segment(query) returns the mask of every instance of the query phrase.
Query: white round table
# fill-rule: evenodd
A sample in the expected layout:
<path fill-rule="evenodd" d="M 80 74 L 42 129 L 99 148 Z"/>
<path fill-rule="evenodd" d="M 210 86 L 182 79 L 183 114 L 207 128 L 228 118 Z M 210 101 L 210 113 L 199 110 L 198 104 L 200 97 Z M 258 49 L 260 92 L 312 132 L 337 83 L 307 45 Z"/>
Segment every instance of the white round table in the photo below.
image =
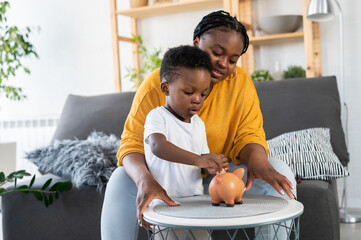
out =
<path fill-rule="evenodd" d="M 192 234 L 192 230 L 197 229 L 207 230 L 210 234 L 209 239 L 212 239 L 211 235 L 214 230 L 226 230 L 230 239 L 235 239 L 238 230 L 242 230 L 248 236 L 245 229 L 250 228 L 254 228 L 259 229 L 263 226 L 272 226 L 276 235 L 283 228 L 287 235 L 288 240 L 293 232 L 295 240 L 299 239 L 299 218 L 303 211 L 303 205 L 299 202 L 295 200 L 286 200 L 281 198 L 269 196 L 245 194 L 243 197 L 243 204 L 227 207 L 222 204 L 219 206 L 212 206 L 210 197 L 207 195 L 184 198 L 174 198 L 174 200 L 180 203 L 180 206 L 171 207 L 162 202 L 146 209 L 143 215 L 144 220 L 152 226 L 153 232 L 148 232 L 148 239 L 155 239 L 155 236 L 162 235 L 156 239 L 167 239 L 168 232 L 174 229 L 185 229 L 186 233 L 184 239 L 195 239 Z M 254 235 L 263 238 L 261 231 L 256 230 Z"/>

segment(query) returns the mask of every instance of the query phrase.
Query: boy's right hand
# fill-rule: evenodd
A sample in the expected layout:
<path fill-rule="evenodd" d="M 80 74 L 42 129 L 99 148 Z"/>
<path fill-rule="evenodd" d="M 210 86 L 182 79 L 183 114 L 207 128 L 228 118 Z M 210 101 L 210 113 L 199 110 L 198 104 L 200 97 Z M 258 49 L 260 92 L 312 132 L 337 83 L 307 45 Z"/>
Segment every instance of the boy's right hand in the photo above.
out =
<path fill-rule="evenodd" d="M 197 158 L 195 164 L 196 167 L 203 168 L 207 170 L 209 174 L 214 174 L 218 172 L 221 172 L 223 168 L 226 170 L 228 170 L 229 166 L 227 157 L 226 159 L 223 154 L 218 155 L 211 153 L 208 154 L 204 154 Z"/>

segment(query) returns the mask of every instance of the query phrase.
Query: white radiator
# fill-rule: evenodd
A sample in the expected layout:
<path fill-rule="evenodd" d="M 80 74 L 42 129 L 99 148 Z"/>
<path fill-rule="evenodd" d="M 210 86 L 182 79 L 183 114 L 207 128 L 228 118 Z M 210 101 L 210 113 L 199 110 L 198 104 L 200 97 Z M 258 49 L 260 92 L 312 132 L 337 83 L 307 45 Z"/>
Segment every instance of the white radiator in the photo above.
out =
<path fill-rule="evenodd" d="M 37 167 L 29 161 L 24 158 L 25 152 L 28 152 L 40 147 L 48 145 L 55 131 L 56 126 L 59 120 L 55 118 L 49 118 L 45 119 L 32 119 L 10 120 L 0 120 L 0 143 L 7 143 L 16 142 L 16 170 L 24 169 L 33 174 L 37 173 Z M 0 158 L 1 162 L 7 160 L 2 158 L 0 152 Z"/>

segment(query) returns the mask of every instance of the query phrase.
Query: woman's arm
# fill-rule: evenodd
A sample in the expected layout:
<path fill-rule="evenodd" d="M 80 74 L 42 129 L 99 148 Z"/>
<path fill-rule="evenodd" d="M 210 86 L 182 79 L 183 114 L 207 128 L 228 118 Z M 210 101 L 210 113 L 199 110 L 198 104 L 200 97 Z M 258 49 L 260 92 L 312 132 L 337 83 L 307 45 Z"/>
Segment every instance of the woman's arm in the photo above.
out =
<path fill-rule="evenodd" d="M 239 158 L 247 167 L 247 174 L 246 193 L 251 187 L 256 177 L 265 181 L 275 188 L 282 196 L 285 192 L 291 199 L 295 198 L 291 191 L 293 187 L 290 181 L 284 176 L 278 173 L 272 166 L 268 161 L 265 149 L 259 144 L 252 143 L 247 145 L 239 152 Z"/>
<path fill-rule="evenodd" d="M 157 107 L 165 104 L 165 98 L 164 94 L 160 90 L 159 68 L 150 74 L 143 82 L 137 91 L 134 98 L 131 108 L 124 126 L 124 129 L 121 137 L 122 141 L 121 140 L 120 146 L 117 153 L 118 163 L 119 166 L 122 165 L 123 158 L 127 155 L 131 153 L 139 153 L 144 154 L 143 136 L 144 134 L 144 126 L 146 118 L 149 112 Z"/>
<path fill-rule="evenodd" d="M 179 204 L 170 199 L 166 192 L 158 183 L 153 177 L 146 166 L 145 159 L 144 155 L 139 153 L 128 153 L 123 159 L 123 166 L 125 170 L 135 183 L 138 189 L 136 205 L 137 211 L 137 218 L 142 222 L 142 226 L 146 229 L 146 223 L 143 219 L 143 213 L 150 202 L 154 199 L 161 199 L 166 203 L 171 206 L 175 206 Z"/>

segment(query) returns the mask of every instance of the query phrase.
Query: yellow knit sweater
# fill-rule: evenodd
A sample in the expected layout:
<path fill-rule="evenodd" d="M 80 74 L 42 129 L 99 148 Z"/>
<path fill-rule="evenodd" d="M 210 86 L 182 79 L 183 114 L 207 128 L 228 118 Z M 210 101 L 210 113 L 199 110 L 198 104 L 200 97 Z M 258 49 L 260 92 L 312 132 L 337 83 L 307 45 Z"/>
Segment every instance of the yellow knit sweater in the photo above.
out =
<path fill-rule="evenodd" d="M 250 143 L 257 143 L 263 146 L 268 154 L 268 149 L 263 128 L 263 120 L 259 105 L 259 100 L 254 86 L 250 78 L 242 68 L 237 67 L 236 71 L 228 78 L 214 85 L 212 91 L 205 101 L 203 106 L 198 115 L 205 122 L 208 145 L 211 153 L 218 154 L 223 154 L 236 164 L 240 164 L 238 157 L 239 153 L 244 146 Z M 144 126 L 145 120 L 149 111 L 159 106 L 165 106 L 165 97 L 160 88 L 160 83 L 159 68 L 148 76 L 137 91 L 121 137 L 122 139 L 117 155 L 119 167 L 122 163 L 122 159 L 126 155 L 133 152 L 144 154 L 143 140 Z M 234 79 L 235 74 L 238 74 Z"/>

